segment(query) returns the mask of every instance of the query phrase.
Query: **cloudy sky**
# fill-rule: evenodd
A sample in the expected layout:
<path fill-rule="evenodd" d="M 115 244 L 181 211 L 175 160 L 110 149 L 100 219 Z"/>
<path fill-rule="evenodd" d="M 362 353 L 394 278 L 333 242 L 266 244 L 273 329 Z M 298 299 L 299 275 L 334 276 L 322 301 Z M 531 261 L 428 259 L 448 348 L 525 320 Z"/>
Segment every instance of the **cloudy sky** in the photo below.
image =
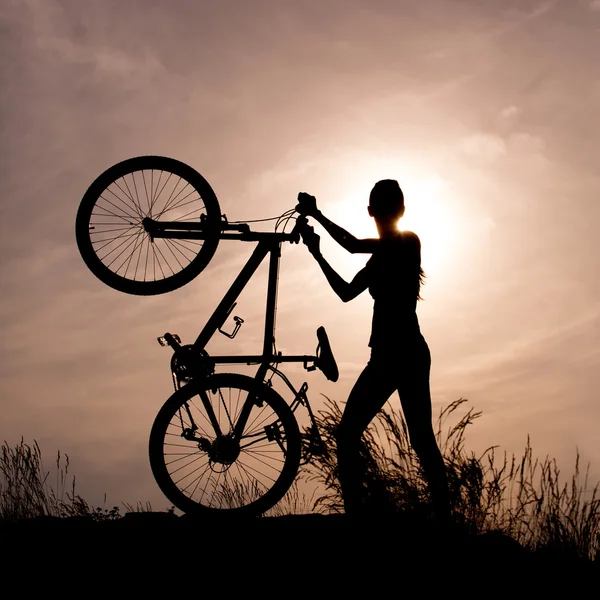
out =
<path fill-rule="evenodd" d="M 476 453 L 491 445 L 520 454 L 530 433 L 535 454 L 555 456 L 567 475 L 578 449 L 595 482 L 600 479 L 600 235 L 600 118 L 600 4 L 599 0 L 259 0 L 85 0 L 7 0 L 1 9 L 0 325 L 0 438 L 10 442 L 39 440 L 50 469 L 57 448 L 69 455 L 80 493 L 92 503 L 151 501 L 156 509 L 169 506 L 152 479 L 147 458 L 147 439 L 154 416 L 171 392 L 168 350 L 159 347 L 154 338 L 170 330 L 191 343 L 252 248 L 223 241 L 209 267 L 191 284 L 166 296 L 134 298 L 106 287 L 86 269 L 75 244 L 74 219 L 82 195 L 97 175 L 117 161 L 144 154 L 170 155 L 195 167 L 210 183 L 230 220 L 274 217 L 293 207 L 299 190 L 316 194 L 324 213 L 360 236 L 374 233 L 365 208 L 370 187 L 380 178 L 398 178 L 407 198 L 405 226 L 420 234 L 427 280 L 418 314 L 433 355 L 432 385 L 434 412 L 460 396 L 484 413 L 467 438 Z M 326 325 L 342 375 L 335 385 L 319 374 L 289 369 L 295 384 L 307 377 L 316 409 L 324 394 L 342 403 L 366 360 L 372 302 L 368 294 L 341 305 L 304 247 L 284 248 L 279 297 L 278 348 L 297 354 L 315 350 L 317 326 Z M 233 343 L 222 337 L 209 347 L 209 352 L 252 352 L 260 348 L 265 280 L 258 277 L 242 296 L 236 311 L 246 322 Z M 351 277 L 366 259 L 348 256 L 325 240 L 324 253 L 345 277 Z"/>

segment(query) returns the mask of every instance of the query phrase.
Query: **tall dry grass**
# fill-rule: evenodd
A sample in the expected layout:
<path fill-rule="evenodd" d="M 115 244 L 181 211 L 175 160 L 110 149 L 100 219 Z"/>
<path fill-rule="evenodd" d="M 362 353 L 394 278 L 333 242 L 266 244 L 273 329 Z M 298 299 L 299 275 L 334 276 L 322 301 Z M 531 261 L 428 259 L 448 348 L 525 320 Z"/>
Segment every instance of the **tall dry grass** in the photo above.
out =
<path fill-rule="evenodd" d="M 464 448 L 466 430 L 482 413 L 465 407 L 466 399 L 459 399 L 440 411 L 435 427 L 436 437 L 446 463 L 453 514 L 457 525 L 472 535 L 499 530 L 530 550 L 553 549 L 580 559 L 600 558 L 600 483 L 589 489 L 588 468 L 582 478 L 578 453 L 575 462 L 574 473 L 566 483 L 562 479 L 556 461 L 547 457 L 541 460 L 535 458 L 528 438 L 522 458 L 497 454 L 497 448 L 491 447 L 478 456 Z M 427 483 L 417 457 L 410 445 L 407 427 L 401 413 L 387 409 L 380 412 L 363 437 L 361 453 L 365 498 L 372 511 L 409 515 L 414 519 L 431 519 L 431 511 Z M 323 440 L 324 450 L 313 457 L 312 464 L 304 470 L 304 477 L 318 483 L 324 491 L 316 500 L 314 509 L 323 512 L 343 512 L 341 492 L 337 476 L 335 433 L 342 414 L 339 405 L 326 398 L 326 408 L 316 416 Z"/>
<path fill-rule="evenodd" d="M 573 473 L 567 482 L 563 481 L 556 460 L 547 457 L 542 460 L 535 458 L 528 438 L 522 458 L 500 454 L 492 446 L 478 456 L 465 449 L 466 430 L 481 414 L 465 407 L 466 400 L 458 399 L 440 412 L 435 429 L 438 442 L 446 463 L 453 514 L 457 525 L 467 533 L 478 534 L 499 530 L 530 550 L 551 549 L 585 560 L 600 559 L 600 482 L 590 489 L 588 478 L 589 466 L 582 475 L 578 453 Z M 410 445 L 406 424 L 401 413 L 384 409 L 365 433 L 361 451 L 365 497 L 368 505 L 379 514 L 401 514 L 410 516 L 413 523 L 428 521 L 431 517 L 428 487 L 418 459 Z M 91 506 L 76 493 L 74 477 L 69 478 L 69 457 L 58 453 L 53 481 L 45 469 L 37 441 L 31 446 L 22 441 L 11 447 L 5 442 L 0 448 L 0 521 L 11 521 L 45 516 L 58 517 L 85 516 L 100 520 L 120 518 L 119 507 L 108 509 Z M 325 409 L 315 415 L 323 442 L 320 452 L 313 454 L 311 463 L 303 468 L 303 477 L 323 491 L 308 499 L 295 484 L 281 503 L 268 512 L 273 516 L 311 512 L 342 513 L 343 505 L 337 474 L 335 434 L 342 414 L 339 406 L 327 398 Z M 138 503 L 136 507 L 124 505 L 128 511 L 152 511 L 151 505 Z M 305 431 L 305 443 L 309 443 L 311 435 Z"/>
<path fill-rule="evenodd" d="M 39 517 L 89 517 L 99 521 L 120 518 L 120 508 L 115 506 L 109 509 L 90 505 L 76 493 L 76 477 L 69 477 L 69 456 L 57 452 L 54 477 L 51 481 L 50 472 L 45 469 L 40 448 L 36 440 L 32 445 L 26 444 L 22 438 L 19 443 L 12 446 L 5 441 L 0 448 L 0 521 L 8 522 Z M 125 505 L 128 510 L 150 510 L 149 505 L 133 507 Z"/>

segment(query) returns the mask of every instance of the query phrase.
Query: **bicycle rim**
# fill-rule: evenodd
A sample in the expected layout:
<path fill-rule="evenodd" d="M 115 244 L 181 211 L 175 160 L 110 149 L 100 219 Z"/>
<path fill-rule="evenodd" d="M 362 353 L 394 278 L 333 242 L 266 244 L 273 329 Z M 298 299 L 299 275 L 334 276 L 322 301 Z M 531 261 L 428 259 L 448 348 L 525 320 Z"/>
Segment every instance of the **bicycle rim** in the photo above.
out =
<path fill-rule="evenodd" d="M 126 160 L 112 167 L 99 176 L 89 188 L 81 202 L 76 221 L 76 236 L 81 255 L 89 268 L 100 280 L 119 291 L 139 295 L 149 295 L 169 292 L 189 282 L 208 264 L 217 247 L 220 210 L 214 191 L 203 177 L 188 165 L 166 157 L 146 156 Z M 208 229 L 213 228 L 214 234 L 205 240 L 162 238 L 151 239 L 144 229 L 143 220 L 146 216 L 156 221 L 197 222 L 204 219 Z"/>
<path fill-rule="evenodd" d="M 263 513 L 277 503 L 285 494 L 293 482 L 300 464 L 300 436 L 298 426 L 290 408 L 276 392 L 246 376 L 234 374 L 218 374 L 200 383 L 191 383 L 177 391 L 162 408 L 155 421 L 150 438 L 150 460 L 153 473 L 160 488 L 174 505 L 186 513 L 255 516 Z M 232 440 L 232 431 L 248 398 L 255 400 L 239 443 Z M 211 403 L 222 434 L 220 438 L 216 435 L 201 399 Z M 183 431 L 197 427 L 193 440 L 187 440 L 182 435 Z"/>

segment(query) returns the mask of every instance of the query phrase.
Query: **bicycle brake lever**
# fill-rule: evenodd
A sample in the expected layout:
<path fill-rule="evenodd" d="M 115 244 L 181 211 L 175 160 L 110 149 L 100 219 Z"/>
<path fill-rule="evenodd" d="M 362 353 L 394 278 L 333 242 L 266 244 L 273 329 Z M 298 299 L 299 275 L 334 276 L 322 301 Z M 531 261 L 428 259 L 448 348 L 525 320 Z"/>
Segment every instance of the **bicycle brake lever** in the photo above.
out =
<path fill-rule="evenodd" d="M 300 236 L 302 229 L 308 225 L 308 219 L 303 215 L 299 215 L 296 220 L 296 223 L 291 233 L 291 242 L 297 244 L 300 242 Z"/>

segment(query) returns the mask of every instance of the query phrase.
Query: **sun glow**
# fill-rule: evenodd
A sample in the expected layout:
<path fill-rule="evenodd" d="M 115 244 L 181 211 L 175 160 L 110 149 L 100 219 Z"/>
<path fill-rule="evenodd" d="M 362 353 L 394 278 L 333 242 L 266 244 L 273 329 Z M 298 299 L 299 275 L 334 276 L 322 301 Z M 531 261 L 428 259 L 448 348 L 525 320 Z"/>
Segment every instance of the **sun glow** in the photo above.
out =
<path fill-rule="evenodd" d="M 440 273 L 453 258 L 460 238 L 460 224 L 450 184 L 437 175 L 411 176 L 396 175 L 391 169 L 387 174 L 371 177 L 367 185 L 357 185 L 354 191 L 346 195 L 339 201 L 326 204 L 323 211 L 332 219 L 358 238 L 377 237 L 377 230 L 373 219 L 369 217 L 367 210 L 369 191 L 376 181 L 383 178 L 397 178 L 405 196 L 405 213 L 398 225 L 401 230 L 409 230 L 414 232 L 421 238 L 423 267 L 428 274 Z M 366 179 L 363 172 L 362 181 Z"/>
<path fill-rule="evenodd" d="M 432 176 L 424 179 L 406 182 L 402 185 L 405 196 L 406 213 L 399 222 L 399 229 L 414 231 L 420 237 L 422 246 L 422 262 L 426 270 L 436 271 L 444 267 L 448 261 L 453 258 L 453 250 L 457 245 L 459 238 L 460 228 L 449 184 L 437 176 Z"/>

